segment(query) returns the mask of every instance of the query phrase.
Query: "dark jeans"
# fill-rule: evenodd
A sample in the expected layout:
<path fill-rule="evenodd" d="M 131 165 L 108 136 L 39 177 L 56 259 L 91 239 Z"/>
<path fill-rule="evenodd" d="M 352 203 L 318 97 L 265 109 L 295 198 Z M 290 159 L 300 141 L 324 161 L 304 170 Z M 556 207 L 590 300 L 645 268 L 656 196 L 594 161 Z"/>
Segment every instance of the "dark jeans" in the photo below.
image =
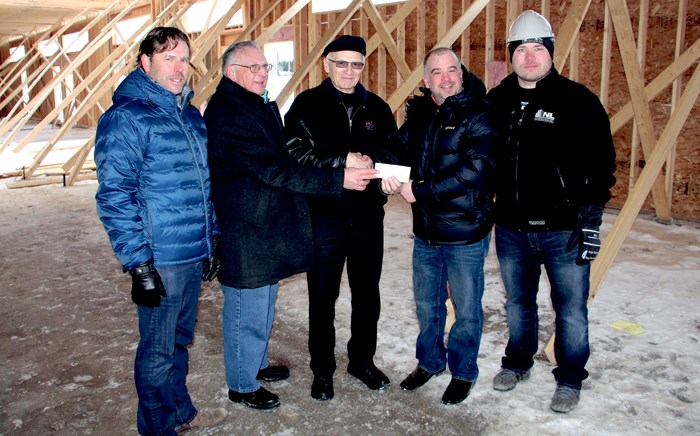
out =
<path fill-rule="evenodd" d="M 359 218 L 313 214 L 312 221 L 314 249 L 314 268 L 307 274 L 309 290 L 309 337 L 310 367 L 315 375 L 331 376 L 336 368 L 335 353 L 335 304 L 338 297 L 343 269 L 347 259 L 347 273 L 351 294 L 351 337 L 347 345 L 349 361 L 353 366 L 365 367 L 373 363 L 377 340 L 377 327 L 380 311 L 379 283 L 383 258 L 383 221 L 384 213 L 383 209 L 372 215 Z"/>
<path fill-rule="evenodd" d="M 162 297 L 160 307 L 152 308 L 138 306 L 138 322 L 140 337 L 135 360 L 135 384 L 138 395 L 137 424 L 139 433 L 145 435 L 175 435 L 174 429 L 190 422 L 198 414 L 191 401 L 186 385 L 186 378 L 188 371 L 188 345 L 193 341 L 197 307 L 202 275 L 202 262 L 191 264 L 157 268 L 167 293 L 167 297 Z"/>
<path fill-rule="evenodd" d="M 413 261 L 413 288 L 420 331 L 416 341 L 416 356 L 420 368 L 432 373 L 442 371 L 448 365 L 453 378 L 465 381 L 475 382 L 479 374 L 477 361 L 483 327 L 482 299 L 484 290 L 484 262 L 488 251 L 490 239 L 490 233 L 480 241 L 466 245 L 455 245 L 433 246 L 427 244 L 418 237 L 414 238 Z M 455 322 L 450 329 L 446 346 L 444 341 L 447 311 L 446 304 L 448 296 L 447 286 L 448 282 L 455 313 Z"/>
<path fill-rule="evenodd" d="M 521 372 L 527 371 L 533 364 L 533 358 L 538 348 L 538 316 L 537 295 L 542 265 L 544 265 L 550 283 L 552 305 L 556 315 L 555 326 L 555 355 L 558 366 L 552 371 L 558 383 L 580 389 L 582 382 L 588 375 L 585 366 L 590 354 L 588 336 L 587 301 L 589 293 L 590 264 L 576 265 L 577 247 L 567 253 L 566 246 L 572 231 L 529 233 L 516 231 L 497 226 L 495 243 L 503 281 L 507 296 L 506 311 L 510 336 L 501 367 Z"/>

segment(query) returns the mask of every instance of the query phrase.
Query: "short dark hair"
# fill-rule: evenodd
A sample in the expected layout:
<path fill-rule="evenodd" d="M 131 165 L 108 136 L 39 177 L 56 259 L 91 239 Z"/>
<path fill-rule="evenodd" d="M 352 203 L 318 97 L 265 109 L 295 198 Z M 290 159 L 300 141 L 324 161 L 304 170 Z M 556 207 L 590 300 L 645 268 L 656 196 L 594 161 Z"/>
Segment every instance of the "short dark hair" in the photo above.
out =
<path fill-rule="evenodd" d="M 156 27 L 150 31 L 141 43 L 139 48 L 139 52 L 137 58 L 137 66 L 141 66 L 141 58 L 144 54 L 150 57 L 155 53 L 160 53 L 165 51 L 174 49 L 180 41 L 184 42 L 190 51 L 190 44 L 188 36 L 182 30 L 172 27 Z"/>
<path fill-rule="evenodd" d="M 439 55 L 452 54 L 461 66 L 460 59 L 456 52 L 452 49 L 448 47 L 435 47 L 429 51 L 425 56 L 423 61 L 423 65 L 424 73 L 427 73 L 426 69 L 429 59 L 434 56 Z"/>

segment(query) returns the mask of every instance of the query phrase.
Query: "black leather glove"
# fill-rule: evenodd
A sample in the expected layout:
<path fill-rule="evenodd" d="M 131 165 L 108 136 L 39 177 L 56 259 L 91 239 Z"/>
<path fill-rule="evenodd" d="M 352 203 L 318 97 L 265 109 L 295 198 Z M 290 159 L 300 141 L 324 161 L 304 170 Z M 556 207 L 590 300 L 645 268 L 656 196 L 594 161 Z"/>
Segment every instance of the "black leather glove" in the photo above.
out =
<path fill-rule="evenodd" d="M 589 205 L 581 207 L 578 214 L 576 226 L 567 244 L 566 250 L 569 251 L 578 245 L 578 254 L 576 260 L 576 264 L 583 265 L 589 263 L 594 260 L 600 250 L 601 242 L 599 234 L 599 227 L 602 222 L 602 207 L 598 206 Z"/>
<path fill-rule="evenodd" d="M 153 259 L 150 260 L 128 271 L 132 277 L 132 288 L 131 293 L 132 301 L 139 306 L 148 307 L 160 307 L 160 298 L 167 295 L 161 279 L 157 271 L 153 265 Z"/>
<path fill-rule="evenodd" d="M 213 238 L 213 253 L 211 258 L 203 260 L 203 272 L 202 281 L 211 281 L 216 278 L 220 269 L 221 261 L 219 246 L 219 236 L 215 235 Z"/>

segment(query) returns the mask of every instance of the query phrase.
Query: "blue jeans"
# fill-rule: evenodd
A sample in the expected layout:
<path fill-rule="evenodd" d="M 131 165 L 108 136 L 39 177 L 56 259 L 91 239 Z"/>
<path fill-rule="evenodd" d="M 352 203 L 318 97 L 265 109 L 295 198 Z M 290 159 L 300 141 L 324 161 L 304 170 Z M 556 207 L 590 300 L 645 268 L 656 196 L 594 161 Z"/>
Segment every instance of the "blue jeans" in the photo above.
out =
<path fill-rule="evenodd" d="M 188 371 L 188 354 L 187 345 L 193 341 L 197 307 L 202 275 L 202 262 L 190 264 L 157 268 L 167 293 L 167 297 L 161 297 L 160 307 L 152 308 L 138 306 L 138 322 L 140 337 L 134 367 L 136 389 L 138 396 L 137 425 L 139 433 L 145 435 L 175 435 L 174 429 L 190 422 L 198 413 L 192 403 L 186 387 L 186 378 Z"/>
<path fill-rule="evenodd" d="M 444 370 L 448 365 L 453 378 L 473 382 L 478 378 L 477 359 L 483 324 L 482 298 L 484 290 L 484 261 L 488 252 L 490 235 L 478 242 L 467 245 L 429 246 L 419 238 L 415 238 L 413 256 L 413 286 L 420 331 L 416 343 L 416 355 L 418 366 L 427 371 L 433 373 Z M 450 330 L 446 347 L 444 341 L 446 317 L 447 285 L 448 281 L 455 312 L 455 322 Z"/>
<path fill-rule="evenodd" d="M 503 282 L 507 295 L 506 312 L 510 336 L 501 367 L 521 372 L 527 371 L 533 364 L 533 358 L 538 348 L 538 316 L 537 295 L 542 265 L 544 265 L 550 283 L 552 304 L 555 315 L 555 355 L 558 366 L 552 371 L 558 383 L 580 389 L 582 382 L 588 375 L 585 366 L 590 354 L 588 336 L 587 301 L 589 293 L 590 264 L 576 265 L 577 247 L 567 253 L 566 246 L 572 231 L 529 233 L 516 231 L 497 226 L 495 243 Z"/>
<path fill-rule="evenodd" d="M 268 343 L 273 323 L 278 283 L 253 289 L 241 289 L 220 285 L 224 296 L 224 303 L 222 317 L 222 323 L 226 380 L 229 389 L 241 393 L 248 393 L 257 391 L 260 385 L 256 379 L 258 371 L 268 366 Z"/>

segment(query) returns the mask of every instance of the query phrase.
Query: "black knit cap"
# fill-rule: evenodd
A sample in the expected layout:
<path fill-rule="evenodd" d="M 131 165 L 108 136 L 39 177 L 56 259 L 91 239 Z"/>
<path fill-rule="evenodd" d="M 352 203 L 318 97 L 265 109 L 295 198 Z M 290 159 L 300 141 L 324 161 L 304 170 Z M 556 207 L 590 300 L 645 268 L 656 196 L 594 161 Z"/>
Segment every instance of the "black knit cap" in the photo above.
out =
<path fill-rule="evenodd" d="M 524 43 L 531 42 L 536 42 L 542 44 L 548 51 L 553 60 L 554 45 L 554 41 L 548 37 L 542 38 L 530 39 L 522 41 L 513 41 L 508 43 L 508 47 L 511 63 L 514 52 L 517 48 L 519 46 Z"/>
<path fill-rule="evenodd" d="M 366 44 L 363 38 L 357 36 L 347 35 L 342 35 L 327 45 L 322 53 L 325 58 L 330 52 L 345 51 L 353 51 L 361 53 L 362 55 L 366 55 Z"/>

